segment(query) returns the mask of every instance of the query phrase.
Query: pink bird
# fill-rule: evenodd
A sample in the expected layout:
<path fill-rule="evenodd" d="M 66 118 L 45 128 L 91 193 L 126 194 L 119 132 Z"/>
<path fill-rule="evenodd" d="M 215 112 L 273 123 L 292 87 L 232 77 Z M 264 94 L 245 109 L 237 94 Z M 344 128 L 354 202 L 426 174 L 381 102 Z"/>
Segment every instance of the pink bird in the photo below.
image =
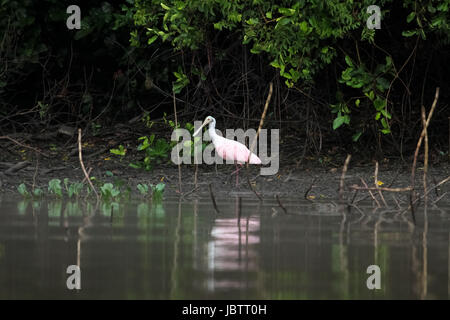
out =
<path fill-rule="evenodd" d="M 216 120 L 212 116 L 208 116 L 205 120 L 200 128 L 194 133 L 194 137 L 201 131 L 203 127 L 209 124 L 208 131 L 214 145 L 216 152 L 222 159 L 235 161 L 237 170 L 232 173 L 232 174 L 236 173 L 236 187 L 238 184 L 238 174 L 239 170 L 237 166 L 238 162 L 241 165 L 247 162 L 251 164 L 260 164 L 262 163 L 259 157 L 252 153 L 250 151 L 245 145 L 237 141 L 233 140 L 227 139 L 216 134 L 215 130 Z"/>

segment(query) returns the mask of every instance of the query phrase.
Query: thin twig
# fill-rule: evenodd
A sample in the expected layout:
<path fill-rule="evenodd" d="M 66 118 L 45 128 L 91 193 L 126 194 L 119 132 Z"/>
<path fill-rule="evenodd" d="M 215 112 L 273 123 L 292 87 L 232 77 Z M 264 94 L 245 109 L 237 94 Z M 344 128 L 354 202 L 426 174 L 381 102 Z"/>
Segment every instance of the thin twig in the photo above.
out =
<path fill-rule="evenodd" d="M 269 92 L 265 103 L 264 110 L 262 114 L 257 132 L 257 133 L 250 147 L 250 151 L 247 162 L 247 169 L 248 167 L 250 158 L 254 148 L 256 144 L 256 142 L 259 136 L 261 128 L 262 128 L 269 104 L 272 96 L 273 88 L 273 84 L 274 83 L 270 82 L 269 87 Z"/>
<path fill-rule="evenodd" d="M 287 209 L 283 206 L 281 202 L 278 194 L 277 193 L 276 198 L 278 203 L 281 208 L 284 212 L 286 214 L 288 214 Z"/>
<path fill-rule="evenodd" d="M 194 187 L 197 188 L 198 186 L 198 164 L 193 165 L 195 166 L 194 179 Z"/>
<path fill-rule="evenodd" d="M 36 161 L 36 165 L 35 172 L 33 176 L 33 180 L 32 189 L 31 187 L 33 194 L 34 192 L 34 191 L 36 179 L 37 174 L 39 165 L 39 157 L 37 157 Z"/>
<path fill-rule="evenodd" d="M 212 185 L 210 182 L 209 187 L 210 194 L 212 201 L 213 205 L 216 212 L 216 213 L 220 213 L 220 211 L 218 209 L 215 199 L 212 189 L 212 188 L 211 184 Z"/>
<path fill-rule="evenodd" d="M 423 177 L 424 195 L 424 199 L 426 205 L 428 199 L 427 192 L 427 181 L 428 161 L 428 150 L 429 152 L 428 145 L 428 139 L 427 128 L 425 110 L 425 108 L 422 104 L 421 110 L 421 114 L 423 127 L 424 133 L 425 131 L 424 138 L 424 162 Z"/>
<path fill-rule="evenodd" d="M 396 204 L 399 210 L 401 210 L 401 207 L 397 199 L 393 194 L 392 197 L 394 200 L 394 201 Z"/>
<path fill-rule="evenodd" d="M 90 185 L 92 189 L 96 195 L 97 198 L 97 202 L 99 199 L 99 195 L 93 185 L 88 173 L 86 171 L 85 166 L 83 162 L 82 156 L 82 152 L 81 135 L 82 131 L 80 127 L 78 130 L 78 142 L 79 158 L 80 164 L 86 179 Z"/>
<path fill-rule="evenodd" d="M 173 99 L 173 103 L 175 119 L 175 125 L 176 131 L 178 128 L 177 114 L 176 101 L 175 92 L 172 92 Z M 181 165 L 182 164 L 178 163 L 178 172 L 179 188 L 179 192 L 182 193 L 182 184 L 181 169 Z M 177 146 L 177 152 L 179 151 Z M 177 155 L 179 156 L 179 152 Z"/>
<path fill-rule="evenodd" d="M 415 185 L 415 174 L 417 162 L 418 153 L 420 148 L 426 132 L 426 128 L 427 128 L 430 122 L 439 98 L 439 94 L 440 88 L 438 87 L 436 88 L 435 97 L 432 106 L 428 115 L 427 120 L 422 130 L 421 134 L 417 143 L 416 149 L 414 154 L 414 158 L 412 167 L 411 178 L 411 187 L 412 187 L 410 195 L 411 201 L 410 199 L 411 204 L 416 202 L 414 189 Z"/>
<path fill-rule="evenodd" d="M 6 139 L 11 141 L 18 145 L 23 147 L 26 148 L 30 149 L 48 158 L 50 157 L 50 156 L 33 147 L 29 146 L 25 144 L 23 144 L 16 140 L 8 136 L 0 136 L 0 139 Z"/>
<path fill-rule="evenodd" d="M 309 200 L 311 200 L 308 197 L 309 192 L 311 191 L 314 184 L 316 180 L 316 178 L 313 178 L 313 179 L 310 185 L 307 189 L 304 194 L 304 199 Z"/>
<path fill-rule="evenodd" d="M 373 200 L 376 202 L 377 206 L 377 207 L 381 207 L 377 199 L 376 199 L 371 191 L 371 189 L 372 189 L 374 188 L 369 188 L 367 184 L 362 177 L 361 179 L 360 177 L 361 181 L 365 187 L 365 190 L 369 190 L 368 191 Z M 376 191 L 376 188 L 375 189 Z"/>
<path fill-rule="evenodd" d="M 378 173 L 379 165 L 377 160 L 375 163 L 375 171 L 374 175 L 375 183 L 375 187 L 377 190 L 379 195 L 383 202 L 385 206 L 385 207 L 389 207 L 388 206 L 382 194 L 382 192 L 379 188 L 378 181 Z"/>
<path fill-rule="evenodd" d="M 432 205 L 434 205 L 438 202 L 446 195 L 447 195 L 447 192 L 445 192 L 435 200 L 433 201 Z"/>
<path fill-rule="evenodd" d="M 256 191 L 250 181 L 249 177 L 247 175 L 247 181 L 250 188 L 253 192 L 259 199 L 261 201 L 263 201 L 263 199 L 260 194 Z"/>
<path fill-rule="evenodd" d="M 195 188 L 190 191 L 186 193 L 182 194 L 181 198 L 184 198 L 191 194 L 197 190 L 198 190 L 199 187 L 197 185 Z"/>
<path fill-rule="evenodd" d="M 88 168 L 87 173 L 89 177 L 92 170 L 92 168 Z M 82 181 L 83 184 L 86 180 L 86 176 L 85 176 Z"/>
<path fill-rule="evenodd" d="M 339 194 L 339 200 L 342 204 L 343 200 L 344 186 L 345 177 L 351 157 L 351 154 L 348 154 L 344 163 L 344 164 L 340 181 Z"/>

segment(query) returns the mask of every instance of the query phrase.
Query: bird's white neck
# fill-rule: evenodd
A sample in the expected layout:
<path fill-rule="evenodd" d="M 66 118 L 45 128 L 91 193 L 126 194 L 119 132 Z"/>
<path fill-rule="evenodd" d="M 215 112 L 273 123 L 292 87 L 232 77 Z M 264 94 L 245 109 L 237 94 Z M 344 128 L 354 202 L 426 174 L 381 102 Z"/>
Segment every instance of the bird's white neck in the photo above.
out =
<path fill-rule="evenodd" d="M 210 137 L 213 142 L 214 143 L 217 139 L 218 136 L 215 131 L 215 122 L 211 122 L 209 125 L 209 126 L 208 130 L 209 134 Z"/>

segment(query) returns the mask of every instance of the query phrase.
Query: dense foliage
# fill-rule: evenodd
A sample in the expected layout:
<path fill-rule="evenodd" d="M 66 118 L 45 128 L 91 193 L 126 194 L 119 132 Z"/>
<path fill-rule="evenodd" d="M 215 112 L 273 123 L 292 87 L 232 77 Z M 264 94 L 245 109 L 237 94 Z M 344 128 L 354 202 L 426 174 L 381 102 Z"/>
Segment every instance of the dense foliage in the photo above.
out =
<path fill-rule="evenodd" d="M 329 142 L 345 144 L 352 141 L 382 150 L 382 141 L 400 153 L 404 152 L 403 145 L 415 140 L 420 126 L 420 106 L 430 106 L 436 86 L 442 87 L 441 105 L 435 118 L 436 133 L 444 132 L 440 128 L 447 125 L 449 70 L 448 64 L 450 36 L 450 0 L 364 0 L 360 1 L 318 0 L 286 1 L 249 0 L 245 1 L 205 0 L 128 0 L 119 5 L 103 1 L 94 1 L 82 6 L 82 30 L 65 30 L 66 4 L 56 0 L 30 1 L 3 0 L 0 9 L 0 40 L 0 72 L 1 126 L 24 130 L 23 122 L 38 126 L 58 121 L 105 125 L 139 115 L 157 118 L 172 104 L 172 91 L 176 93 L 179 100 L 178 106 L 189 120 L 211 113 L 223 120 L 237 119 L 245 127 L 254 125 L 253 119 L 259 119 L 269 81 L 275 84 L 274 102 L 267 123 L 285 128 L 294 123 L 292 131 L 305 141 L 305 147 L 320 152 L 324 134 Z M 373 4 L 381 7 L 381 29 L 368 29 L 367 21 L 375 12 L 366 9 Z M 447 137 L 437 135 L 440 151 Z"/>

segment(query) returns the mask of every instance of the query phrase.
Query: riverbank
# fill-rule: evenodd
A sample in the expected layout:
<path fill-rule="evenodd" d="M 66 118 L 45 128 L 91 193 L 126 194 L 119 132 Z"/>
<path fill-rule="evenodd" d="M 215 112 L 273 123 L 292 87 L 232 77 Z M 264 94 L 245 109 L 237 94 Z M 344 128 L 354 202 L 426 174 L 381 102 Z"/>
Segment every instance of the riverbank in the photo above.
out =
<path fill-rule="evenodd" d="M 256 197 L 256 193 L 263 198 L 286 197 L 313 200 L 338 200 L 342 169 L 333 165 L 318 165 L 308 161 L 299 166 L 293 165 L 282 165 L 276 175 L 264 176 L 260 175 L 260 169 L 254 166 L 241 169 L 239 176 L 239 183 L 237 187 L 235 176 L 230 174 L 235 170 L 234 165 L 199 165 L 196 172 L 195 165 L 181 165 L 181 191 L 179 184 L 178 167 L 173 164 L 157 164 L 152 171 L 130 168 L 125 161 L 113 160 L 104 156 L 100 161 L 88 161 L 85 166 L 97 187 L 109 182 L 131 192 L 132 198 L 141 196 L 137 188 L 137 184 L 165 184 L 164 196 L 191 196 L 210 194 L 210 189 L 218 197 L 226 197 L 238 194 L 244 197 Z M 39 188 L 46 191 L 49 180 L 68 178 L 70 182 L 86 182 L 79 162 L 75 161 L 60 162 L 55 159 L 43 159 L 36 161 L 0 162 L 2 172 L 0 176 L 0 192 L 18 194 L 17 187 L 23 182 L 28 189 Z M 399 162 L 380 163 L 378 177 L 378 187 L 404 188 L 410 185 L 411 169 Z M 350 162 L 344 181 L 344 198 L 353 198 L 355 190 L 351 187 L 358 186 L 363 187 L 365 182 L 370 187 L 374 187 L 374 163 L 370 162 L 363 164 Z M 430 188 L 450 175 L 450 166 L 445 163 L 441 163 L 430 168 L 428 174 L 428 181 Z M 428 194 L 433 201 L 440 198 L 444 201 L 449 197 L 444 193 L 450 190 L 449 185 L 443 184 Z M 393 201 L 393 197 L 404 202 L 409 192 L 385 192 L 386 201 Z M 423 189 L 422 164 L 419 163 L 416 175 L 416 190 L 421 194 Z M 355 199 L 368 196 L 367 192 L 359 191 Z M 15 165 L 17 170 L 11 170 Z M 24 167 L 16 166 L 21 163 Z"/>

